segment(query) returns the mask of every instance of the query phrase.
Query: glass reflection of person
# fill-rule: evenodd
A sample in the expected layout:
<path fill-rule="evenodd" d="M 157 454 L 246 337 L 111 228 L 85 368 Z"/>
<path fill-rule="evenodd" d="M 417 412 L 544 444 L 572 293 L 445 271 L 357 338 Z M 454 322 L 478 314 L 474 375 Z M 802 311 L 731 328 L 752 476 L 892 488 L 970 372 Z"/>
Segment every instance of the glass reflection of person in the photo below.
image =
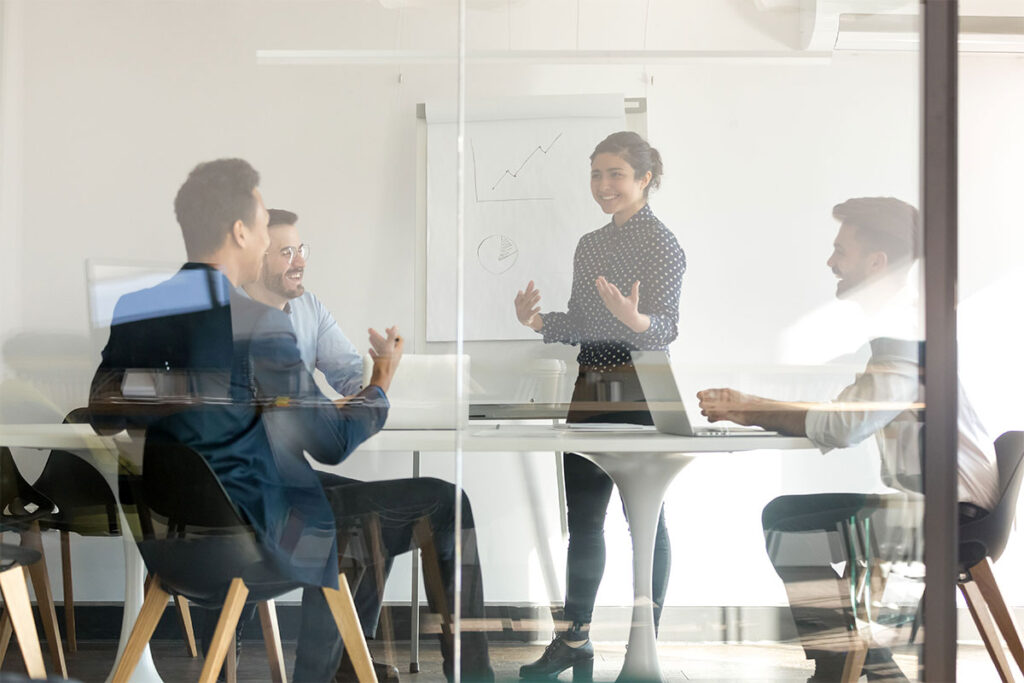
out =
<path fill-rule="evenodd" d="M 872 534 L 882 552 L 897 552 L 905 533 L 919 526 L 918 506 L 905 502 L 922 491 L 920 406 L 923 400 L 921 314 L 917 293 L 918 270 L 913 267 L 920 249 L 920 223 L 917 209 L 892 197 L 853 198 L 834 207 L 833 215 L 841 224 L 827 265 L 838 279 L 836 297 L 856 302 L 866 314 L 871 331 L 871 356 L 864 371 L 829 404 L 784 403 L 727 389 L 708 389 L 698 393 L 701 411 L 711 422 L 726 420 L 807 437 L 824 452 L 850 447 L 874 435 L 880 451 L 883 483 L 901 492 L 886 494 L 833 493 L 782 496 L 771 501 L 763 511 L 762 522 L 770 558 L 786 588 L 792 613 L 807 656 L 815 662 L 813 681 L 839 680 L 850 643 L 844 635 L 853 621 L 849 603 L 849 578 L 838 577 L 834 568 L 850 560 L 845 543 L 836 541 L 850 517 L 870 518 Z M 961 387 L 959 393 L 958 497 L 962 522 L 982 516 L 995 505 L 998 483 L 994 446 Z M 905 681 L 889 650 L 872 642 L 864 666 L 869 680 Z M 823 541 L 814 545 L 814 533 Z"/>
<path fill-rule="evenodd" d="M 567 421 L 652 423 L 631 359 L 630 351 L 664 349 L 677 337 L 680 289 L 686 258 L 673 233 L 654 215 L 648 204 L 649 190 L 659 186 L 663 168 L 660 153 L 634 132 L 617 132 L 598 144 L 591 156 L 591 190 L 595 201 L 613 221 L 581 238 L 575 251 L 572 288 L 566 311 L 541 313 L 540 292 L 532 281 L 514 298 L 518 321 L 543 335 L 544 342 L 579 345 L 579 372 Z M 565 609 L 566 631 L 557 634 L 541 658 L 519 670 L 523 678 L 552 677 L 573 666 L 575 675 L 586 675 L 593 667 L 593 649 L 589 637 L 590 622 L 605 563 L 604 521 L 614 483 L 599 467 L 576 453 L 564 454 L 566 500 L 569 536 Z M 672 560 L 663 509 L 658 522 L 653 573 L 654 622 L 658 624 Z"/>
<path fill-rule="evenodd" d="M 174 204 L 189 260 L 173 277 L 153 287 L 120 297 L 90 396 L 91 421 L 98 430 L 145 428 L 147 443 L 164 440 L 185 444 L 203 456 L 251 528 L 279 575 L 304 586 L 293 680 L 323 682 L 336 677 L 343 645 L 320 586 L 338 587 L 337 529 L 369 513 L 379 513 L 385 546 L 410 550 L 416 521 L 429 516 L 448 604 L 452 604 L 454 581 L 454 486 L 438 480 L 410 479 L 335 486 L 316 474 L 302 453 L 324 464 L 337 464 L 384 425 L 388 409 L 386 393 L 403 351 L 396 328 L 388 328 L 386 336 L 370 330 L 371 356 L 375 359 L 370 383 L 353 401 L 333 403 L 321 394 L 304 366 L 290 321 L 283 312 L 238 293 L 237 287 L 258 280 L 270 241 L 257 171 L 242 159 L 221 159 L 196 166 L 178 192 Z M 469 501 L 463 496 L 464 518 L 462 584 L 462 617 L 483 617 L 483 596 Z M 122 394 L 126 378 L 141 369 L 152 375 L 180 379 L 170 400 L 133 403 Z M 467 680 L 493 680 L 484 633 L 463 633 L 462 672 Z M 451 643 L 442 639 L 445 674 L 451 679 L 454 665 Z M 398 510 L 381 504 L 389 500 L 402 500 Z"/>

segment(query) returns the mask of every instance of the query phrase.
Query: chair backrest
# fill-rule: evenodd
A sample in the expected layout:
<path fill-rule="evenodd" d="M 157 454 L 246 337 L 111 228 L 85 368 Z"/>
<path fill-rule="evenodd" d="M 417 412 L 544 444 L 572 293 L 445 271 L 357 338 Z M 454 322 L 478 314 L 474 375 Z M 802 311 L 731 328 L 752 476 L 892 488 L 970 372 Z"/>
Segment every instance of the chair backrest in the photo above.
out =
<path fill-rule="evenodd" d="M 105 477 L 93 466 L 73 453 L 55 448 L 50 454 L 42 471 L 32 485 L 35 489 L 56 503 L 57 511 L 43 526 L 90 536 L 119 535 L 119 524 L 116 499 Z M 89 408 L 76 408 L 63 419 L 66 424 L 87 424 L 89 420 Z"/>
<path fill-rule="evenodd" d="M 966 570 L 987 556 L 994 561 L 1000 557 L 1008 540 L 1016 510 L 1017 501 L 1024 472 L 1024 432 L 1005 432 L 995 442 L 1000 488 L 1000 496 L 995 508 L 987 516 L 959 527 L 960 563 Z"/>
<path fill-rule="evenodd" d="M 48 498 L 37 491 L 24 479 L 17 467 L 10 449 L 6 447 L 0 447 L 0 530 L 7 528 L 15 528 L 41 518 L 52 513 L 56 507 Z"/>
<path fill-rule="evenodd" d="M 221 484 L 205 459 L 191 448 L 178 443 L 159 441 L 148 441 L 144 452 L 142 480 L 146 506 L 150 512 L 154 512 L 167 519 L 170 524 L 211 528 L 244 529 L 246 525 Z"/>
<path fill-rule="evenodd" d="M 23 480 L 16 466 L 9 448 L 5 447 L 0 447 L 0 508 L 6 509 L 11 503 L 19 498 L 20 489 L 19 480 Z"/>
<path fill-rule="evenodd" d="M 384 429 L 452 429 L 468 425 L 468 407 L 470 367 L 470 356 L 461 355 L 462 373 L 462 399 L 460 404 L 456 391 L 456 371 L 460 357 L 454 354 L 404 354 L 387 394 L 391 406 Z M 364 385 L 368 384 L 372 367 L 372 360 L 367 354 L 364 358 Z"/>
<path fill-rule="evenodd" d="M 997 460 L 999 471 L 1000 499 L 1008 497 L 1015 498 L 1015 492 L 1019 490 L 1024 470 L 1021 465 L 1024 461 L 1024 431 L 1013 431 L 1002 434 L 995 442 Z"/>
<path fill-rule="evenodd" d="M 141 479 L 134 482 L 133 493 L 140 518 L 141 537 L 137 539 L 141 554 L 151 572 L 159 576 L 165 589 L 183 595 L 201 604 L 220 605 L 232 578 L 244 576 L 255 567 L 262 567 L 265 558 L 255 535 L 230 500 L 215 474 L 202 456 L 184 445 L 150 439 L 145 446 Z"/>

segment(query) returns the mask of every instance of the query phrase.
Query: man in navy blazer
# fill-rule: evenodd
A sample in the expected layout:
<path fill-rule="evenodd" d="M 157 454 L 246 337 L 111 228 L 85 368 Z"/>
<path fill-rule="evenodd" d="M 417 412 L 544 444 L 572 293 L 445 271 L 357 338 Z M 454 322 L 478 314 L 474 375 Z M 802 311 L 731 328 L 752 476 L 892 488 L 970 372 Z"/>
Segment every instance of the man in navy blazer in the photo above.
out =
<path fill-rule="evenodd" d="M 362 483 L 344 482 L 313 470 L 303 456 L 304 451 L 319 462 L 336 465 L 383 426 L 388 408 L 386 393 L 402 354 L 402 341 L 392 326 L 382 335 L 371 329 L 370 340 L 374 366 L 370 383 L 352 400 L 336 404 L 324 397 L 303 365 L 289 319 L 281 310 L 256 302 L 235 290 L 259 277 L 269 242 L 266 211 L 258 188 L 259 174 L 242 159 L 222 159 L 197 165 L 179 191 L 174 203 L 189 260 L 178 273 L 156 286 L 121 297 L 116 306 L 109 339 L 93 382 L 90 400 L 93 424 L 98 430 L 145 429 L 147 439 L 166 439 L 186 445 L 203 455 L 283 576 L 312 587 L 338 585 L 336 522 L 373 512 L 381 513 L 385 549 L 392 555 L 412 548 L 412 527 L 421 517 L 429 516 L 451 605 L 454 568 L 454 487 L 438 480 L 423 479 Z M 294 681 L 328 681 L 334 677 L 343 648 L 321 590 L 305 589 Z M 474 542 L 463 559 L 463 617 L 483 617 L 483 596 Z M 479 632 L 463 642 L 463 675 L 469 679 L 492 680 L 485 637 Z M 152 385 L 146 389 L 162 401 L 126 402 L 140 377 Z M 473 534 L 472 514 L 463 496 L 465 534 Z M 451 647 L 444 648 L 446 674 L 452 674 Z M 387 508 L 387 501 L 401 501 L 401 510 Z"/>

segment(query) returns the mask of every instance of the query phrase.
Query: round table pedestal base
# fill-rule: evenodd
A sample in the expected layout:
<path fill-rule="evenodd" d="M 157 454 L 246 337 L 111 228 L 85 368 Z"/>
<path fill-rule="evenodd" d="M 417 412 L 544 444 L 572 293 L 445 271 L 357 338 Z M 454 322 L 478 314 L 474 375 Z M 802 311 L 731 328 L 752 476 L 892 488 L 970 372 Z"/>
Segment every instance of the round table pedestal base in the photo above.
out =
<path fill-rule="evenodd" d="M 581 454 L 602 468 L 617 485 L 625 508 L 633 544 L 634 602 L 628 646 L 623 667 L 617 679 L 621 683 L 631 682 L 664 681 L 657 655 L 653 610 L 652 570 L 657 523 L 663 499 L 668 487 L 678 472 L 696 456 L 683 453 L 591 453 Z"/>

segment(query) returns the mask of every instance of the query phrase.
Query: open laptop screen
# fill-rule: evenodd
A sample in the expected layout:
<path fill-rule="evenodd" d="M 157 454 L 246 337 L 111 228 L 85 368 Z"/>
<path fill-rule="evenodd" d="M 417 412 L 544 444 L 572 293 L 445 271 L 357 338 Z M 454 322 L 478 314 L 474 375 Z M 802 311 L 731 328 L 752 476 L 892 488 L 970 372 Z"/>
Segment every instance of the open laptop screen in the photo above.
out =
<path fill-rule="evenodd" d="M 694 428 L 689 421 L 668 354 L 664 351 L 632 351 L 632 359 L 654 422 L 659 432 L 684 436 L 727 436 L 758 435 L 765 436 L 775 434 L 756 427 L 731 427 L 707 426 Z"/>

